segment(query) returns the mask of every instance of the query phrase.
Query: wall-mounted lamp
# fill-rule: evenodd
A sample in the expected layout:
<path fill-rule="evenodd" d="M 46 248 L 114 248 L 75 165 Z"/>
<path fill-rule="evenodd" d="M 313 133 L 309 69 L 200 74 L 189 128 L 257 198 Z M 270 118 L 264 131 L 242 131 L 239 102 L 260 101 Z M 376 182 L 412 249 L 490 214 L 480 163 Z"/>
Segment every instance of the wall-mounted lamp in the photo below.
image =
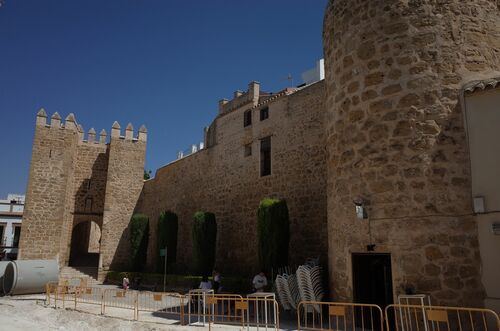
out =
<path fill-rule="evenodd" d="M 473 203 L 474 213 L 479 214 L 479 213 L 483 213 L 485 212 L 485 208 L 484 197 L 482 196 L 477 196 L 473 198 Z"/>
<path fill-rule="evenodd" d="M 368 217 L 367 211 L 366 208 L 366 204 L 367 204 L 366 200 L 361 197 L 358 197 L 353 200 L 355 207 L 356 214 L 358 219 L 367 219 Z"/>

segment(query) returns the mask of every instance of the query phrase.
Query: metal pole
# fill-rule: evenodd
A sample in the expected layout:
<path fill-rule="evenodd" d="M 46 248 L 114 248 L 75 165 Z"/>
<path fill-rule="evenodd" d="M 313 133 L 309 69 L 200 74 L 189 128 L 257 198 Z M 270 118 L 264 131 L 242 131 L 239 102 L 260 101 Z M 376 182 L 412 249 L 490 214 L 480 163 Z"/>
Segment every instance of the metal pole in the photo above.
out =
<path fill-rule="evenodd" d="M 164 255 L 165 253 L 164 260 L 164 269 L 163 286 L 163 292 L 165 292 L 166 288 L 166 280 L 167 264 L 167 247 L 165 247 L 165 250 Z"/>

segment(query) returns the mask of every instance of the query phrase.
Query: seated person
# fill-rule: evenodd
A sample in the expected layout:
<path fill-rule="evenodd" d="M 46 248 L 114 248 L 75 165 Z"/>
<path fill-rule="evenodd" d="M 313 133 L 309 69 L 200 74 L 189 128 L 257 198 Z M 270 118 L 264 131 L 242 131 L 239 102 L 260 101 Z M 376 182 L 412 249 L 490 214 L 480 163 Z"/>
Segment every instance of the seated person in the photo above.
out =
<path fill-rule="evenodd" d="M 264 292 L 266 286 L 268 285 L 267 280 L 267 279 L 264 272 L 262 270 L 260 273 L 254 276 L 252 283 L 255 290 L 255 292 Z"/>
<path fill-rule="evenodd" d="M 209 290 L 212 289 L 212 283 L 208 280 L 208 276 L 203 276 L 199 286 L 199 289 Z"/>

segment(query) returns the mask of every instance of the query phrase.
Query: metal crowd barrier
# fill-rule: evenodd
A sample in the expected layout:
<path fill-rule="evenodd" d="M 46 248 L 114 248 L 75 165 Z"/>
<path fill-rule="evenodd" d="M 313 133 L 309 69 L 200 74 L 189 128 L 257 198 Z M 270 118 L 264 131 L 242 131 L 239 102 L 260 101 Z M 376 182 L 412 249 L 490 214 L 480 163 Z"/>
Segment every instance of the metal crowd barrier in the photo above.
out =
<path fill-rule="evenodd" d="M 153 312 L 161 315 L 167 318 L 172 319 L 179 320 L 180 324 L 183 325 L 185 317 L 185 308 L 186 304 L 184 296 L 178 293 L 168 293 L 146 292 L 139 292 L 137 299 L 137 320 L 139 320 L 139 312 L 143 311 L 146 312 Z"/>
<path fill-rule="evenodd" d="M 209 295 L 206 299 L 208 314 L 209 329 L 212 324 L 229 325 L 237 325 L 248 330 L 254 326 L 258 331 L 261 327 L 266 330 L 279 330 L 279 310 L 277 301 L 273 298 L 244 298 L 239 295 Z"/>
<path fill-rule="evenodd" d="M 137 300 L 138 292 L 129 290 L 117 289 L 105 289 L 103 293 L 103 299 L 102 314 L 106 314 L 106 307 L 109 307 L 125 309 L 129 309 L 133 310 L 133 319 L 137 321 Z"/>
<path fill-rule="evenodd" d="M 387 330 L 406 331 L 440 331 L 444 330 L 448 331 L 452 330 L 461 331 L 500 331 L 500 319 L 497 313 L 489 309 L 436 306 L 408 305 L 402 305 L 394 304 L 386 307 L 385 314 Z"/>
<path fill-rule="evenodd" d="M 208 311 L 208 321 L 209 325 L 218 323 L 222 324 L 237 325 L 244 327 L 245 317 L 248 306 L 245 302 L 244 304 L 242 295 L 232 294 L 218 294 L 209 296 L 206 298 L 206 302 Z"/>
<path fill-rule="evenodd" d="M 383 331 L 384 327 L 384 316 L 382 310 L 379 306 L 371 304 L 342 303 L 334 302 L 301 301 L 297 307 L 297 316 L 298 330 L 336 330 L 341 331 L 354 330 L 358 331 L 371 330 Z"/>
<path fill-rule="evenodd" d="M 188 324 L 191 324 L 192 317 L 194 318 L 195 322 L 200 323 L 200 321 L 204 327 L 208 313 L 207 297 L 215 295 L 213 290 L 198 289 L 194 289 L 189 291 L 187 296 L 188 304 Z"/>
<path fill-rule="evenodd" d="M 82 287 L 70 285 L 66 281 L 62 285 L 54 282 L 46 284 L 46 302 L 50 305 L 66 307 L 70 303 L 76 309 L 78 304 L 87 304 L 100 305 L 102 314 L 106 314 L 106 308 L 110 307 L 133 310 L 133 320 L 139 320 L 139 312 L 152 312 L 155 317 L 160 315 L 172 320 L 179 320 L 181 325 L 191 322 L 192 315 L 197 318 L 194 322 L 208 323 L 210 328 L 213 324 L 232 325 L 247 329 L 251 327 L 279 330 L 279 313 L 278 304 L 273 297 L 244 297 L 236 294 L 215 294 L 210 290 L 191 290 L 187 296 L 176 293 L 145 292 L 117 289 L 103 289 L 95 287 Z M 497 313 L 489 309 L 395 304 L 387 306 L 384 315 L 380 306 L 369 304 L 303 301 L 297 307 L 297 330 L 377 331 L 424 331 L 500 331 L 500 319 Z M 186 307 L 188 318 L 186 322 Z"/>

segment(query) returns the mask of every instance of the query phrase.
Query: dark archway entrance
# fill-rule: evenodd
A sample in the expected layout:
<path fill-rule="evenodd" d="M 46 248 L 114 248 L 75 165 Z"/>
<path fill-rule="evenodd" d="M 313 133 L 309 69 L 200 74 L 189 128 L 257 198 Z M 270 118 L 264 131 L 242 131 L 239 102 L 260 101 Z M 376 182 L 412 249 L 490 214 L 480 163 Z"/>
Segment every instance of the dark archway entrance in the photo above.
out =
<path fill-rule="evenodd" d="M 78 267 L 98 267 L 99 263 L 99 258 L 101 234 L 101 229 L 97 223 L 90 221 L 86 221 L 77 224 L 73 227 L 71 241 L 71 248 L 70 253 L 69 266 Z"/>

